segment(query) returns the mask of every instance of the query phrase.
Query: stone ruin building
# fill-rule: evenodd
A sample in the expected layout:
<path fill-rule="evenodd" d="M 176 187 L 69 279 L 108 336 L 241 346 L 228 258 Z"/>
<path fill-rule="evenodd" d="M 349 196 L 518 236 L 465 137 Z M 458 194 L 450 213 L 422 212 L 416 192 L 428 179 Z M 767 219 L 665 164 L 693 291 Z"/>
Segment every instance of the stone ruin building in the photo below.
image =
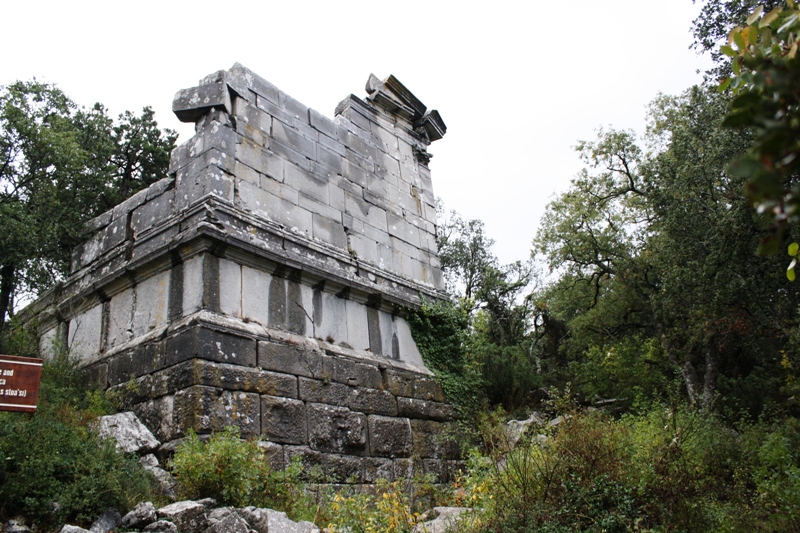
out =
<path fill-rule="evenodd" d="M 55 340 L 65 342 L 98 384 L 119 394 L 170 451 L 190 428 L 202 435 L 236 424 L 245 438 L 262 437 L 273 466 L 280 469 L 294 456 L 323 467 L 335 480 L 369 484 L 378 478 L 397 479 L 422 470 L 445 482 L 455 465 L 451 447 L 441 435 L 453 412 L 421 357 L 403 315 L 426 299 L 445 297 L 435 238 L 435 211 L 427 146 L 444 135 L 446 127 L 437 110 L 430 110 L 392 75 L 383 81 L 370 75 L 365 99 L 350 95 L 337 106 L 334 121 L 305 106 L 240 64 L 205 77 L 197 87 L 177 92 L 172 108 L 181 121 L 196 123 L 196 135 L 173 152 L 168 176 L 88 223 L 91 237 L 74 252 L 71 277 L 33 304 L 28 312 L 37 317 L 42 351 L 51 350 Z"/>

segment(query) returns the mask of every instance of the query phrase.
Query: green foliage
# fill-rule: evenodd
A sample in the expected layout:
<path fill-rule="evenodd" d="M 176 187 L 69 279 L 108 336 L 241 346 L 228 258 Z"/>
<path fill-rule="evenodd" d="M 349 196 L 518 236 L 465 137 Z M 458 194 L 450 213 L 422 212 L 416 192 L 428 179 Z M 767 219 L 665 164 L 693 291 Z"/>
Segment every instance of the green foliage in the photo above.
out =
<path fill-rule="evenodd" d="M 86 390 L 75 362 L 63 355 L 54 360 L 45 362 L 40 390 L 39 406 L 35 414 L 0 412 L 0 518 L 6 519 L 20 515 L 28 517 L 37 527 L 45 528 L 66 522 L 88 524 L 108 508 L 113 507 L 123 512 L 143 500 L 152 498 L 151 480 L 135 456 L 117 453 L 113 442 L 99 438 L 89 425 L 100 415 L 107 414 L 110 406 L 102 393 Z"/>
<path fill-rule="evenodd" d="M 55 86 L 34 81 L 16 82 L 0 89 L 0 223 L 4 231 L 0 239 L 0 335 L 8 313 L 13 313 L 15 299 L 27 292 L 35 293 L 51 286 L 69 272 L 71 250 L 84 238 L 84 224 L 86 220 L 112 207 L 127 196 L 165 176 L 171 151 L 177 136 L 174 132 L 159 130 L 149 107 L 139 117 L 127 112 L 114 122 L 99 103 L 89 110 L 80 108 Z"/>
<path fill-rule="evenodd" d="M 437 301 L 433 302 L 425 300 L 420 308 L 409 315 L 408 320 L 415 341 L 426 364 L 436 375 L 448 399 L 459 414 L 469 419 L 483 403 L 481 378 L 479 369 L 468 356 L 465 345 L 467 337 L 468 313 L 461 305 L 448 301 Z"/>
<path fill-rule="evenodd" d="M 790 0 L 784 7 L 770 6 L 759 6 L 742 24 L 731 31 L 728 41 L 721 49 L 724 54 L 731 57 L 732 76 L 721 83 L 720 90 L 731 88 L 735 96 L 723 125 L 733 128 L 750 128 L 756 133 L 751 147 L 733 161 L 730 168 L 732 173 L 747 179 L 747 197 L 761 212 L 769 215 L 775 222 L 776 233 L 762 242 L 762 252 L 771 253 L 781 249 L 783 231 L 787 223 L 797 222 L 800 218 L 800 157 L 800 91 L 796 82 L 800 74 L 800 60 L 797 56 L 797 39 L 800 34 L 800 9 Z M 790 266 L 788 274 L 792 279 L 795 270 Z"/>
<path fill-rule="evenodd" d="M 252 505 L 283 511 L 295 518 L 310 519 L 309 511 L 313 506 L 311 498 L 304 490 L 301 481 L 302 466 L 298 456 L 285 471 L 274 471 L 270 468 L 266 450 L 256 441 L 240 440 L 238 427 L 230 426 L 223 431 L 212 434 L 205 443 L 192 431 L 177 449 L 169 467 L 177 479 L 180 496 L 187 499 L 213 498 L 221 504 L 241 507 Z"/>
<path fill-rule="evenodd" d="M 481 430 L 488 444 L 486 456 L 471 455 L 469 476 L 459 483 L 480 496 L 484 487 L 490 487 L 494 497 L 472 497 L 462 493 L 459 501 L 474 501 L 482 510 L 480 523 L 462 531 L 542 532 L 594 531 L 709 531 L 792 531 L 797 529 L 800 511 L 797 507 L 798 441 L 797 423 L 791 419 L 779 425 L 741 424 L 736 432 L 717 417 L 677 403 L 669 405 L 657 403 L 639 407 L 638 412 L 616 420 L 598 412 L 586 412 L 562 402 L 562 420 L 556 427 L 536 427 L 513 447 L 505 440 L 501 417 L 486 418 Z"/>

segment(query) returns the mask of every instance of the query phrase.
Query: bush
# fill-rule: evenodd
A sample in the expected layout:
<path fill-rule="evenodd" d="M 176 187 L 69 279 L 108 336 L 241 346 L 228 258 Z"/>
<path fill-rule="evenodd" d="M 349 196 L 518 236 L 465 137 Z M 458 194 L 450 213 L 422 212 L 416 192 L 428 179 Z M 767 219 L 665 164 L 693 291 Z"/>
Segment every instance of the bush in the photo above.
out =
<path fill-rule="evenodd" d="M 0 517 L 6 519 L 16 516 L 27 516 L 37 526 L 45 528 L 68 521 L 85 524 L 91 522 L 110 507 L 125 511 L 144 499 L 152 498 L 151 479 L 134 456 L 117 453 L 114 442 L 103 440 L 88 426 L 100 415 L 107 414 L 110 405 L 99 391 L 86 391 L 82 384 L 82 377 L 75 362 L 63 355 L 44 363 L 38 410 L 33 414 L 0 412 Z"/>
<path fill-rule="evenodd" d="M 179 496 L 188 499 L 214 498 L 219 504 L 237 507 L 249 506 L 266 507 L 285 512 L 294 519 L 314 519 L 313 498 L 306 492 L 300 480 L 302 467 L 298 456 L 285 471 L 274 471 L 270 468 L 265 449 L 256 441 L 246 441 L 239 438 L 238 427 L 228 427 L 223 431 L 212 434 L 205 443 L 191 430 L 186 440 L 179 445 L 170 464 L 173 473 L 177 480 Z"/>

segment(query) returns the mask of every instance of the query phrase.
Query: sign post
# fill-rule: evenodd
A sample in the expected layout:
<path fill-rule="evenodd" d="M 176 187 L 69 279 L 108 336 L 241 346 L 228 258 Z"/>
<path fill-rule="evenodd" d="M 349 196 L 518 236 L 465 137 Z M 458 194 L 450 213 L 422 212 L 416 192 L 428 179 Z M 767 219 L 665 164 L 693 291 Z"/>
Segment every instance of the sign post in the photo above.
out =
<path fill-rule="evenodd" d="M 0 411 L 35 412 L 37 407 L 39 388 L 42 370 L 42 359 L 18 357 L 14 356 L 0 355 Z"/>

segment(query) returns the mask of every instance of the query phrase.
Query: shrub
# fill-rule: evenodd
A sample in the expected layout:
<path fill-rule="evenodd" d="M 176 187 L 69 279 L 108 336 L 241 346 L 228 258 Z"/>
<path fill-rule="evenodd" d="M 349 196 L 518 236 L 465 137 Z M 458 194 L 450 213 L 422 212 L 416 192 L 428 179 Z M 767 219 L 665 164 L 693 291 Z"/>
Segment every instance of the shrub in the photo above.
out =
<path fill-rule="evenodd" d="M 180 496 L 187 499 L 214 498 L 221 504 L 242 507 L 252 505 L 283 511 L 293 518 L 313 519 L 315 512 L 311 510 L 314 506 L 311 495 L 306 492 L 300 480 L 303 466 L 297 457 L 285 471 L 274 471 L 270 468 L 266 453 L 257 441 L 240 440 L 238 427 L 228 427 L 223 431 L 212 434 L 205 443 L 194 432 L 189 431 L 186 440 L 179 445 L 170 464 L 177 481 Z"/>
<path fill-rule="evenodd" d="M 3 519 L 21 515 L 33 520 L 34 525 L 45 528 L 67 521 L 88 524 L 110 507 L 125 511 L 144 499 L 151 498 L 151 479 L 134 456 L 116 453 L 115 443 L 100 438 L 89 426 L 99 415 L 107 414 L 109 405 L 101 392 L 86 391 L 82 384 L 82 377 L 75 361 L 63 355 L 44 363 L 38 410 L 33 414 L 0 412 L 0 515 Z"/>

